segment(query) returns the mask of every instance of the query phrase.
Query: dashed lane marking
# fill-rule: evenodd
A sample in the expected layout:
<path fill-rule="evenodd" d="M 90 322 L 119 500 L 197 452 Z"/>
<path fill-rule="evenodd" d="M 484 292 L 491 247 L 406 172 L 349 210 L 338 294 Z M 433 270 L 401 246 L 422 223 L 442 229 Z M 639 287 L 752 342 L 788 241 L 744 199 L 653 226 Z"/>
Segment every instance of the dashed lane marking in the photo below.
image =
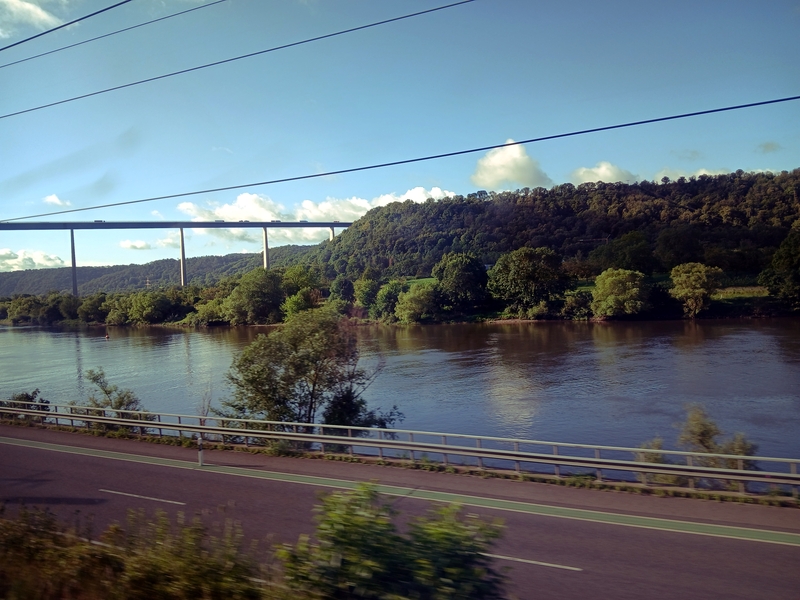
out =
<path fill-rule="evenodd" d="M 800 533 L 713 524 L 564 507 L 492 498 L 387 485 L 378 485 L 377 490 L 382 494 L 408 497 L 436 502 L 455 503 L 473 507 L 630 527 L 696 535 L 792 546 L 800 546 Z M 69 446 L 14 438 L 0 437 L 0 443 L 44 450 L 174 468 L 202 471 L 206 473 L 254 478 L 338 489 L 354 489 L 362 482 L 356 481 L 269 471 L 249 468 L 205 465 L 201 468 L 196 462 Z"/>

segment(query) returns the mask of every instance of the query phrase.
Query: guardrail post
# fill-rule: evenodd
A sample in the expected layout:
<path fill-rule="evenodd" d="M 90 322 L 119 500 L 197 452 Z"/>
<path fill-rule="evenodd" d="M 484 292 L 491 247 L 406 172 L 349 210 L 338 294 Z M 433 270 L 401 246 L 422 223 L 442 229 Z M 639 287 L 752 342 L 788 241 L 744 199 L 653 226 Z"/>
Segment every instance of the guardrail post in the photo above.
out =
<path fill-rule="evenodd" d="M 352 459 L 354 455 L 353 445 L 351 443 L 349 446 L 349 454 Z M 352 439 L 352 429 L 348 428 L 348 437 Z"/>
<path fill-rule="evenodd" d="M 161 426 L 160 428 L 159 426 L 158 431 L 159 438 L 163 437 L 163 434 Z M 161 423 L 161 415 L 159 414 L 157 414 L 157 419 L 158 423 Z"/>
<path fill-rule="evenodd" d="M 382 446 L 378 448 L 379 452 L 379 457 L 382 463 L 384 459 L 383 451 L 383 447 Z M 378 430 L 378 439 L 381 440 L 383 439 L 383 432 L 380 430 Z"/>
<path fill-rule="evenodd" d="M 179 441 L 182 437 L 182 432 L 179 427 L 178 431 L 179 435 Z M 180 426 L 181 422 L 181 416 L 178 416 L 178 423 Z"/>
<path fill-rule="evenodd" d="M 517 474 L 520 474 L 521 470 L 520 465 L 520 461 L 516 459 L 515 463 L 515 467 Z M 520 449 L 519 446 L 519 442 L 514 442 L 514 451 L 518 453 Z"/>
<path fill-rule="evenodd" d="M 480 456 L 478 456 L 478 464 L 480 469 L 482 470 L 484 469 L 483 458 Z M 481 448 L 481 439 L 477 437 L 476 442 L 476 448 Z"/>
<path fill-rule="evenodd" d="M 203 442 L 202 433 L 198 433 L 197 441 L 198 453 L 198 464 L 200 467 L 204 467 L 203 454 Z"/>
<path fill-rule="evenodd" d="M 602 482 L 602 471 L 599 467 L 596 470 L 596 479 L 598 482 Z M 596 459 L 600 459 L 601 457 L 599 448 L 595 448 L 595 457 Z"/>
<path fill-rule="evenodd" d="M 448 455 L 447 453 L 443 453 L 444 464 L 446 467 L 449 466 Z M 447 439 L 445 435 L 442 435 L 442 445 L 445 446 L 447 445 Z"/>
<path fill-rule="evenodd" d="M 414 450 L 411 450 L 410 453 L 412 464 L 415 464 L 415 454 Z M 409 441 L 412 442 L 414 441 L 413 434 L 414 433 L 409 433 Z"/>
<path fill-rule="evenodd" d="M 746 484 L 744 480 L 739 480 L 739 493 L 742 494 L 746 494 Z M 738 459 L 738 469 L 740 470 L 744 470 L 744 460 L 742 459 Z"/>
<path fill-rule="evenodd" d="M 688 478 L 689 482 L 689 485 L 690 489 L 695 490 L 696 478 L 692 477 Z M 687 466 L 692 467 L 693 465 L 693 458 L 690 454 L 686 458 L 687 462 Z"/>
<path fill-rule="evenodd" d="M 244 444 L 246 448 L 249 448 L 249 439 L 247 435 L 245 433 L 244 438 Z M 246 431 L 248 427 L 247 421 L 243 422 L 243 427 Z"/>
<path fill-rule="evenodd" d="M 791 474 L 796 475 L 797 473 L 797 463 L 790 463 L 790 470 Z M 793 491 L 792 493 L 794 498 L 797 499 L 798 497 L 798 492 L 799 486 L 795 485 L 793 486 L 792 487 Z"/>
<path fill-rule="evenodd" d="M 556 477 L 559 478 L 561 477 L 560 466 L 559 464 L 555 464 L 554 467 L 554 472 Z M 559 453 L 558 446 L 554 445 L 553 448 L 553 455 L 558 455 Z"/>

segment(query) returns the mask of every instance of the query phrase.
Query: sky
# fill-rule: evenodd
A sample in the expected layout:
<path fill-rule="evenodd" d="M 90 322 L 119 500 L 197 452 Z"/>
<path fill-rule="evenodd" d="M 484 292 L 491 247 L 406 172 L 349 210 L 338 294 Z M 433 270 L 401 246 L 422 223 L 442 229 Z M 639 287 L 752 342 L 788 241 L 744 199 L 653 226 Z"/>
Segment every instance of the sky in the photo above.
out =
<path fill-rule="evenodd" d="M 214 188 L 314 174 L 481 147 L 621 123 L 800 95 L 800 0 L 608 1 L 477 0 L 442 10 L 17 115 L 9 114 L 116 86 L 450 4 L 453 0 L 239 0 L 134 0 L 112 10 L 0 52 L 0 220 Z M 31 219 L 42 221 L 356 220 L 370 209 L 396 201 L 421 201 L 483 190 L 498 191 L 592 181 L 638 181 L 745 170 L 779 172 L 800 167 L 800 100 L 784 103 L 493 150 L 399 166 Z M 141 263 L 179 256 L 177 229 L 75 231 L 78 266 Z M 0 0 L 0 48 L 114 4 L 117 0 Z M 0 232 L 0 271 L 70 265 L 69 232 Z M 259 229 L 185 229 L 187 256 L 261 251 Z M 316 243 L 328 237 L 327 229 L 270 229 L 270 246 Z M 9 63 L 208 3 L 205 8 L 16 64 Z"/>

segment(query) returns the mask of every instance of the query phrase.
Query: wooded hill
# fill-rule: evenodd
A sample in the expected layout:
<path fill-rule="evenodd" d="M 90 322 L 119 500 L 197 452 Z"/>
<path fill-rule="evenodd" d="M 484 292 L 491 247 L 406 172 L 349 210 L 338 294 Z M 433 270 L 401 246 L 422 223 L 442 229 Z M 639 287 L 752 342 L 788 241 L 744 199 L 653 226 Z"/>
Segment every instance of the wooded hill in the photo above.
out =
<path fill-rule="evenodd" d="M 494 264 L 501 254 L 523 247 L 549 247 L 583 263 L 593 250 L 595 259 L 626 234 L 640 231 L 648 250 L 654 253 L 655 261 L 648 270 L 664 271 L 681 262 L 696 261 L 719 267 L 729 273 L 757 273 L 763 269 L 792 226 L 800 227 L 800 169 L 779 174 L 735 172 L 727 175 L 707 176 L 663 182 L 562 184 L 548 190 L 540 188 L 498 193 L 482 192 L 418 204 L 408 201 L 373 209 L 331 242 L 323 242 L 301 260 L 323 266 L 329 277 L 341 272 L 354 279 L 368 267 L 374 267 L 385 277 L 429 275 L 433 266 L 448 252 L 473 252 L 486 264 Z"/>
<path fill-rule="evenodd" d="M 141 265 L 134 264 L 103 267 L 78 267 L 77 272 L 79 294 L 83 296 L 97 292 L 118 292 L 148 289 L 161 289 L 180 284 L 180 270 L 179 261 L 175 259 L 165 259 Z M 9 297 L 15 294 L 44 294 L 50 291 L 72 291 L 71 267 L 63 268 L 30 270 L 0 273 L 0 297 Z M 223 256 L 207 256 L 187 259 L 187 273 L 189 282 L 203 287 L 212 285 L 227 276 L 246 273 L 262 264 L 262 253 L 250 254 L 235 253 Z M 278 267 L 293 264 L 304 254 L 310 252 L 313 247 L 292 245 L 271 249 L 270 254 L 271 265 Z"/>
<path fill-rule="evenodd" d="M 723 269 L 728 275 L 760 273 L 769 263 L 772 255 L 793 226 L 800 227 L 800 169 L 778 174 L 737 172 L 729 174 L 657 182 L 562 184 L 549 189 L 539 188 L 497 193 L 478 192 L 419 204 L 409 201 L 373 209 L 332 241 L 313 246 L 285 246 L 271 250 L 271 263 L 277 267 L 300 263 L 317 265 L 330 280 L 342 273 L 355 280 L 370 266 L 384 278 L 430 275 L 432 267 L 448 252 L 473 252 L 486 265 L 494 264 L 501 255 L 522 247 L 549 247 L 561 253 L 577 270 L 576 274 L 596 274 L 611 265 L 651 272 L 666 272 L 679 263 L 696 261 Z M 144 265 L 78 268 L 79 293 L 144 290 L 148 279 L 152 289 L 179 284 L 178 260 L 162 260 Z M 71 289 L 70 268 L 0 273 L 0 297 Z M 228 275 L 246 272 L 261 265 L 261 254 L 232 254 L 188 259 L 189 282 L 208 286 Z"/>

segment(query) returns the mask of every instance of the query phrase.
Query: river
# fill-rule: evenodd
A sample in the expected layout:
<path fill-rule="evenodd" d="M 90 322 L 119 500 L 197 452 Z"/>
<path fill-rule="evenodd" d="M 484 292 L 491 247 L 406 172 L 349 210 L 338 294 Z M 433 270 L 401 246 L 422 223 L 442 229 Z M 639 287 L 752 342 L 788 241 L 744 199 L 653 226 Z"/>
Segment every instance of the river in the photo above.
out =
<path fill-rule="evenodd" d="M 384 368 L 366 394 L 370 406 L 388 408 L 395 404 L 405 415 L 402 428 L 595 444 L 635 446 L 659 434 L 673 448 L 687 403 L 702 404 L 725 433 L 743 432 L 760 446 L 759 454 L 800 458 L 800 319 L 610 323 L 543 322 L 529 323 L 440 325 L 408 327 L 363 327 L 358 330 L 364 365 L 375 366 L 383 356 Z M 42 396 L 54 402 L 80 401 L 93 390 L 85 378 L 86 369 L 103 367 L 110 383 L 134 390 L 148 410 L 194 414 L 204 394 L 217 403 L 229 394 L 225 376 L 236 353 L 266 328 L 214 328 L 206 330 L 179 330 L 164 328 L 110 328 L 108 341 L 103 328 L 69 330 L 35 327 L 0 327 L 0 398 L 39 387 Z"/>

